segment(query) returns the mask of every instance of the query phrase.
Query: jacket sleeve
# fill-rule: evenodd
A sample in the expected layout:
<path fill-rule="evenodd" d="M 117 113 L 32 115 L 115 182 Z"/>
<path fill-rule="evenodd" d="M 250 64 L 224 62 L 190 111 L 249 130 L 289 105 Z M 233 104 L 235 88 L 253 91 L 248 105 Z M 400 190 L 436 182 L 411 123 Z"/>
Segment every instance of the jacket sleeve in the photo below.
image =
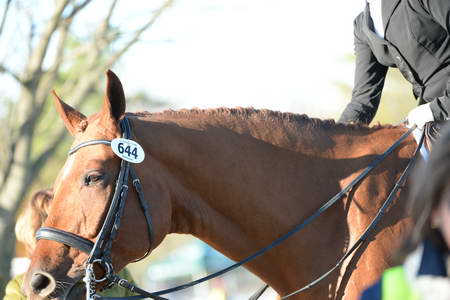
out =
<path fill-rule="evenodd" d="M 430 16 L 446 30 L 447 34 L 450 34 L 450 0 L 419 0 L 423 6 Z M 443 92 L 442 96 L 431 99 L 425 99 L 431 103 L 430 106 L 435 120 L 441 121 L 450 118 L 450 76 L 447 81 L 446 88 Z"/>
<path fill-rule="evenodd" d="M 381 280 L 380 280 L 376 282 L 376 283 L 364 290 L 360 298 L 360 300 L 381 300 L 382 296 Z"/>
<path fill-rule="evenodd" d="M 424 8 L 433 19 L 438 23 L 450 34 L 450 1 L 446 0 L 419 0 Z"/>
<path fill-rule="evenodd" d="M 361 29 L 361 24 L 364 20 L 362 14 L 355 19 L 354 26 L 354 40 L 356 60 L 355 77 L 351 100 L 340 117 L 339 122 L 353 122 L 370 123 L 374 117 L 379 105 L 386 75 L 388 68 L 378 62 L 367 42 L 363 37 L 363 33 Z"/>
<path fill-rule="evenodd" d="M 6 287 L 5 294 L 3 300 L 27 300 L 26 296 L 21 287 L 23 281 L 24 275 L 25 274 L 23 274 L 14 278 L 10 281 L 8 283 Z"/>

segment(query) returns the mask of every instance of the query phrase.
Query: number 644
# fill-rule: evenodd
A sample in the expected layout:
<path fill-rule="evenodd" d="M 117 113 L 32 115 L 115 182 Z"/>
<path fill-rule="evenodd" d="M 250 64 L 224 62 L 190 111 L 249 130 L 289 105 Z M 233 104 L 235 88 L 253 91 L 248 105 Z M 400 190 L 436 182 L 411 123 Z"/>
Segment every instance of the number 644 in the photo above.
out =
<path fill-rule="evenodd" d="M 119 153 L 123 154 L 126 153 L 129 157 L 134 156 L 135 159 L 137 159 L 137 148 L 135 147 L 132 148 L 132 150 L 130 145 L 126 145 L 124 148 L 124 143 L 119 143 L 118 145 L 118 149 Z"/>

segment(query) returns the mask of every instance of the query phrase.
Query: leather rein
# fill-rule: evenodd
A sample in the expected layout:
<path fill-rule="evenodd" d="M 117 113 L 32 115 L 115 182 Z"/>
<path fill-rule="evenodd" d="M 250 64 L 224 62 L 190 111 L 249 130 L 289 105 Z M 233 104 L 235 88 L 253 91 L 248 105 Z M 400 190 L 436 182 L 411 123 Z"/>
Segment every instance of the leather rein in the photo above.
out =
<path fill-rule="evenodd" d="M 182 285 L 152 293 L 143 290 L 114 274 L 111 258 L 112 243 L 117 235 L 128 191 L 128 182 L 130 178 L 137 193 L 140 204 L 146 220 L 149 237 L 149 248 L 145 255 L 137 261 L 146 257 L 150 252 L 153 234 L 148 202 L 145 201 L 142 187 L 140 181 L 131 165 L 128 161 L 122 160 L 112 200 L 106 217 L 95 243 L 85 238 L 63 230 L 51 227 L 42 227 L 36 233 L 36 240 L 44 239 L 56 241 L 75 248 L 89 254 L 86 264 L 86 273 L 84 279 L 86 286 L 86 300 L 108 300 L 141 299 L 147 298 L 161 300 L 168 300 L 160 296 L 182 290 L 201 283 L 224 274 L 251 261 L 277 246 L 312 222 L 336 202 L 345 196 L 408 137 L 416 127 L 413 126 L 382 154 L 377 157 L 351 182 L 337 194 L 330 199 L 311 215 L 284 235 L 278 238 L 272 243 L 240 261 L 212 274 Z M 309 289 L 325 278 L 335 270 L 364 242 L 380 220 L 395 197 L 399 189 L 403 187 L 412 165 L 423 143 L 424 137 L 423 134 L 413 155 L 387 198 L 372 221 L 360 237 L 332 268 L 307 285 L 279 299 L 284 299 Z M 103 289 L 112 287 L 114 283 L 140 295 L 127 297 L 103 297 L 95 293 L 98 282 L 107 284 Z M 112 141 L 104 140 L 91 140 L 80 144 L 69 150 L 69 156 L 84 147 L 101 144 L 110 145 Z M 128 139 L 131 135 L 131 127 L 128 120 L 125 116 L 120 122 L 122 137 Z M 102 278 L 96 278 L 93 269 L 96 264 L 106 272 Z M 252 296 L 250 300 L 257 300 L 269 286 L 265 285 Z"/>

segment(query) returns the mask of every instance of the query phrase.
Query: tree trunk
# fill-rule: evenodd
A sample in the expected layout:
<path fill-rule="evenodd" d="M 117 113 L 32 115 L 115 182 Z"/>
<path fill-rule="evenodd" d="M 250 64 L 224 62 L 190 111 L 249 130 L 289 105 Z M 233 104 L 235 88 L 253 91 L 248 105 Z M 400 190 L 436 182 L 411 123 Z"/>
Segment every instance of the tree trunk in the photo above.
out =
<path fill-rule="evenodd" d="M 15 246 L 14 227 L 14 220 L 13 216 L 2 210 L 0 214 L 0 240 L 2 241 L 2 245 L 0 248 L 0 255 L 6 259 L 0 259 L 0 297 L 2 300 L 5 294 L 5 289 L 6 285 L 10 279 L 11 259 L 9 258 L 14 257 Z"/>
<path fill-rule="evenodd" d="M 28 132 L 18 140 L 13 154 L 15 163 L 12 166 L 8 178 L 6 178 L 0 192 L 0 242 L 1 240 L 0 255 L 1 258 L 0 263 L 0 298 L 2 299 L 4 295 L 4 288 L 7 282 L 10 278 L 11 258 L 14 257 L 15 247 L 15 236 L 14 231 L 15 217 L 20 205 L 21 201 L 24 197 L 31 183 L 31 180 L 34 176 L 28 166 L 29 147 L 30 147 L 32 134 Z"/>

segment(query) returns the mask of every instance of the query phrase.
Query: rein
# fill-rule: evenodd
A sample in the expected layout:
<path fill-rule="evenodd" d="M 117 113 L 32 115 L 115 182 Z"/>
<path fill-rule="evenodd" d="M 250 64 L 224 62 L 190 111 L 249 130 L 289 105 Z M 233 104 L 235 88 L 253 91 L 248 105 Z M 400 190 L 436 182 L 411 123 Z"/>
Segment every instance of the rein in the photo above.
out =
<path fill-rule="evenodd" d="M 379 222 L 384 215 L 387 209 L 395 198 L 398 191 L 404 187 L 405 182 L 421 148 L 423 144 L 425 135 L 423 132 L 417 147 L 412 157 L 405 168 L 389 194 L 388 197 L 378 211 L 375 217 L 353 245 L 341 258 L 333 267 L 323 274 L 305 286 L 286 295 L 281 297 L 280 300 L 287 299 L 287 298 L 312 288 L 317 284 L 324 279 L 340 266 L 347 258 L 359 248 Z M 257 300 L 262 293 L 256 297 L 252 297 L 248 300 Z M 413 126 L 409 131 L 409 132 L 415 129 L 417 127 Z M 268 284 L 264 287 L 267 288 Z"/>
<path fill-rule="evenodd" d="M 86 286 L 87 300 L 98 300 L 102 299 L 109 300 L 138 299 L 148 298 L 160 300 L 168 300 L 160 296 L 188 288 L 224 274 L 253 260 L 277 246 L 312 222 L 326 210 L 343 197 L 362 180 L 412 133 L 416 126 L 413 126 L 382 154 L 376 158 L 353 180 L 343 189 L 324 204 L 315 212 L 284 235 L 278 238 L 272 243 L 240 261 L 212 274 L 182 285 L 152 293 L 148 292 L 137 287 L 126 280 L 115 275 L 111 261 L 111 251 L 112 243 L 117 235 L 128 191 L 128 180 L 130 175 L 146 220 L 149 237 L 149 248 L 146 254 L 137 261 L 146 257 L 150 252 L 152 244 L 152 224 L 148 204 L 145 200 L 141 184 L 139 179 L 128 161 L 122 159 L 114 194 L 108 212 L 97 239 L 95 243 L 82 237 L 60 229 L 49 227 L 41 227 L 36 234 L 36 240 L 43 239 L 56 241 L 78 249 L 89 254 L 86 264 L 86 274 L 84 279 Z M 334 271 L 364 242 L 383 216 L 387 208 L 393 200 L 398 190 L 402 187 L 412 165 L 423 142 L 423 135 L 413 155 L 393 189 L 373 220 L 357 241 L 344 255 L 335 266 L 312 282 L 302 288 L 282 297 L 284 299 L 311 288 Z M 102 297 L 95 293 L 96 283 L 107 282 L 106 289 L 116 284 L 141 295 L 126 297 Z M 84 147 L 100 144 L 110 145 L 112 141 L 104 140 L 91 140 L 80 144 L 69 150 L 69 156 Z M 131 127 L 127 118 L 123 118 L 120 123 L 122 131 L 122 137 L 128 139 L 131 135 Z M 95 264 L 101 266 L 106 274 L 101 278 L 96 278 L 93 269 Z M 257 300 L 268 287 L 268 284 L 255 293 L 249 300 Z"/>

